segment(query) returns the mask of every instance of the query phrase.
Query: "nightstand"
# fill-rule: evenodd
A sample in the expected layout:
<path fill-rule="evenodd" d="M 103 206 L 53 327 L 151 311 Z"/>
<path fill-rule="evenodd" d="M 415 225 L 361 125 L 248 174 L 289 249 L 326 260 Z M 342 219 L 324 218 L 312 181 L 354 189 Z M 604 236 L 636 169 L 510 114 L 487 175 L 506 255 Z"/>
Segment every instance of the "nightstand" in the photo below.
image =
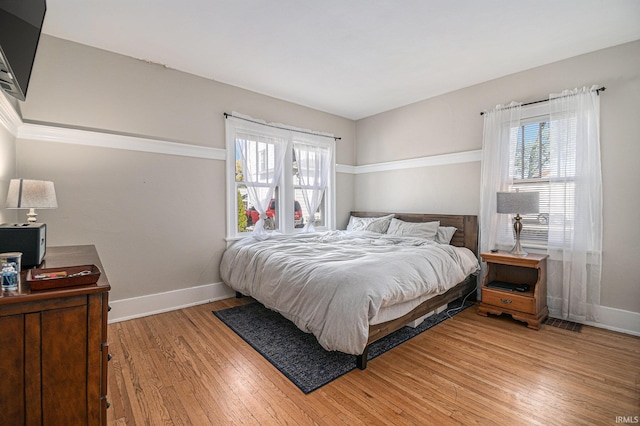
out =
<path fill-rule="evenodd" d="M 495 315 L 510 314 L 514 320 L 526 322 L 529 328 L 539 329 L 543 320 L 548 316 L 546 280 L 546 263 L 548 255 L 532 254 L 525 256 L 515 256 L 505 251 L 482 253 L 481 258 L 486 264 L 486 269 L 482 284 L 482 301 L 478 308 L 478 314 L 485 316 L 490 313 Z M 517 291 L 516 286 L 521 290 L 524 285 L 526 291 Z"/>

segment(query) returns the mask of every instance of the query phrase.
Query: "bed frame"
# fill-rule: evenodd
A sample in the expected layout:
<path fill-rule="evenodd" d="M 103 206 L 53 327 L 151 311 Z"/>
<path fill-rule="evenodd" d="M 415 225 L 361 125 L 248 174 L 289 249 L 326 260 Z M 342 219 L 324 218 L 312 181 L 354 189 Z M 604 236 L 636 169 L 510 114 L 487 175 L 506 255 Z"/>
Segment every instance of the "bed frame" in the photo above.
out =
<path fill-rule="evenodd" d="M 362 370 L 366 368 L 368 352 L 370 344 L 388 335 L 445 304 L 470 294 L 477 286 L 476 277 L 472 275 L 446 292 L 427 300 L 402 317 L 383 323 L 370 326 L 367 344 L 362 354 L 356 357 L 356 366 Z M 477 255 L 478 245 L 478 227 L 477 216 L 469 215 L 451 215 L 429 214 L 395 213 L 395 218 L 408 222 L 426 222 L 439 221 L 441 226 L 453 226 L 457 228 L 451 242 L 452 245 L 467 248 Z M 354 211 L 350 214 L 355 217 L 377 217 L 389 215 L 389 213 Z"/>

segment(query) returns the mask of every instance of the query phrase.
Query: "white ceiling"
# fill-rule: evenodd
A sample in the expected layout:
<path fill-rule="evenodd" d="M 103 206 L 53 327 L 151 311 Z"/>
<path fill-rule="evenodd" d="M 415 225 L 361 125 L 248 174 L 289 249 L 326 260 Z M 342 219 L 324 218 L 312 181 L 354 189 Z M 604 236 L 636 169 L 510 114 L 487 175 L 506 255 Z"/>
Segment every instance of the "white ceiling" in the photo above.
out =
<path fill-rule="evenodd" d="M 48 7 L 43 31 L 51 35 L 151 62 L 352 119 L 358 119 L 481 82 L 596 50 L 640 39 L 640 0 L 244 0 L 47 0 Z"/>

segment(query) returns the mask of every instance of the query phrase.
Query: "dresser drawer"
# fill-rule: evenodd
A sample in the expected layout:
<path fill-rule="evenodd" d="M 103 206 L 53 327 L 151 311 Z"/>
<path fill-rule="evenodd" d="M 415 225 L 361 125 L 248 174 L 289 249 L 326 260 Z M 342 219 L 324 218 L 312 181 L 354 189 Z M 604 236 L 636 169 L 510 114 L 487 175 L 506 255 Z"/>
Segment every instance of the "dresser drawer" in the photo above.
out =
<path fill-rule="evenodd" d="M 536 314 L 535 298 L 530 297 L 513 292 L 509 292 L 484 288 L 482 288 L 482 303 L 494 306 L 529 314 Z"/>

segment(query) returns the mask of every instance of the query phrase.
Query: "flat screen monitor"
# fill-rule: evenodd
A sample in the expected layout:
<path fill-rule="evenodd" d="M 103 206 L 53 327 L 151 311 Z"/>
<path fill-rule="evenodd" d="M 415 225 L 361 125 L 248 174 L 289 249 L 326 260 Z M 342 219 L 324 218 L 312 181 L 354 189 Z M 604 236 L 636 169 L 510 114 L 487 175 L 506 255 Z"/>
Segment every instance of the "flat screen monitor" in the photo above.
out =
<path fill-rule="evenodd" d="M 6 92 L 20 100 L 25 100 L 28 86 L 39 40 L 46 10 L 46 0 L 0 0 L 0 87 Z"/>

